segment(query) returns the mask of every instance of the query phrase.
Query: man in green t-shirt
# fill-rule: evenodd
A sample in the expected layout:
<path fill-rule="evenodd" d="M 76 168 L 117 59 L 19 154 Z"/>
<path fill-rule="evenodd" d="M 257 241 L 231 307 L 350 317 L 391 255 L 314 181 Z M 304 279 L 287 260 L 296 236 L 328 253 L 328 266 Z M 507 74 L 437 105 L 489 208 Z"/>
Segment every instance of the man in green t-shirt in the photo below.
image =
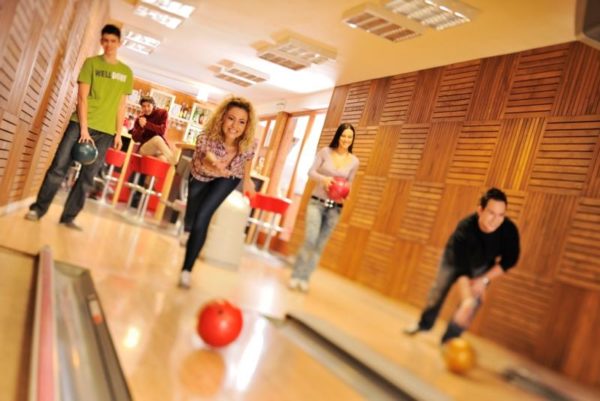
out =
<path fill-rule="evenodd" d="M 101 34 L 102 55 L 91 57 L 85 60 L 78 77 L 77 109 L 73 114 L 59 145 L 51 165 L 46 174 L 37 196 L 36 202 L 32 204 L 25 218 L 34 221 L 39 220 L 46 212 L 73 162 L 72 151 L 76 143 L 88 142 L 94 144 L 98 151 L 98 157 L 91 165 L 82 165 L 80 173 L 68 196 L 59 222 L 67 227 L 82 230 L 73 220 L 83 208 L 87 192 L 93 187 L 94 179 L 103 164 L 106 151 L 111 145 L 118 150 L 122 147 L 121 132 L 125 114 L 127 96 L 132 92 L 133 76 L 131 69 L 117 59 L 117 51 L 121 43 L 121 33 L 119 28 L 110 24 L 103 27 Z"/>

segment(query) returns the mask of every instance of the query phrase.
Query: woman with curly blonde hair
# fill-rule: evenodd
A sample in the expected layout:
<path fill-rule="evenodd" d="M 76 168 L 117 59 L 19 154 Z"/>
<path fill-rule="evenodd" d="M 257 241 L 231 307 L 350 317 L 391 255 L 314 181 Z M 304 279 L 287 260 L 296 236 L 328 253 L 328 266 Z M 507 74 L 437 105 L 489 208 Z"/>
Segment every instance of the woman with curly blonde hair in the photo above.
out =
<path fill-rule="evenodd" d="M 246 99 L 239 97 L 230 97 L 221 102 L 207 122 L 203 133 L 198 137 L 192 163 L 185 220 L 190 235 L 187 241 L 185 258 L 179 281 L 179 287 L 189 288 L 192 268 L 205 242 L 209 224 L 214 212 L 242 180 L 243 191 L 251 196 L 256 192 L 250 176 L 251 163 L 255 153 L 256 144 L 254 139 L 256 116 L 253 105 Z"/>

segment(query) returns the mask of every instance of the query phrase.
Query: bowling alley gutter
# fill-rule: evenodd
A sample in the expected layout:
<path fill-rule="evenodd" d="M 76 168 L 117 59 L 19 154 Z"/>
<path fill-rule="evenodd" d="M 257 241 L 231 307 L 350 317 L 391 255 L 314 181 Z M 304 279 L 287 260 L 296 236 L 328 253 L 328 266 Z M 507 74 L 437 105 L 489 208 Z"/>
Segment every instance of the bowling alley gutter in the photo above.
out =
<path fill-rule="evenodd" d="M 286 314 L 286 319 L 299 326 L 344 355 L 356 365 L 370 373 L 402 395 L 404 400 L 426 401 L 449 401 L 453 399 L 427 383 L 411 372 L 395 364 L 373 351 L 369 348 L 318 318 L 301 312 L 295 312 Z"/>

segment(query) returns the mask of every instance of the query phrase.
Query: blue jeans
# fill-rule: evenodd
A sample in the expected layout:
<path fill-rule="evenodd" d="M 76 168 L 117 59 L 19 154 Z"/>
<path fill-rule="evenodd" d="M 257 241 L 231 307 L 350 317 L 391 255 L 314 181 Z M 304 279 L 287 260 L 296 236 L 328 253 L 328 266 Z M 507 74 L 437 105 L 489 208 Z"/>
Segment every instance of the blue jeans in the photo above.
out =
<path fill-rule="evenodd" d="M 429 292 L 426 305 L 420 317 L 419 326 L 421 330 L 428 330 L 432 328 L 447 296 L 452 286 L 460 277 L 454 266 L 442 260 L 433 285 Z M 458 337 L 469 327 L 462 327 L 451 320 L 448 324 L 447 328 L 442 338 L 442 342 L 446 342 L 452 338 Z M 475 276 L 479 276 L 485 273 L 489 269 L 484 267 L 476 269 L 477 273 Z M 478 297 L 476 306 L 473 315 L 474 317 L 482 302 Z"/>
<path fill-rule="evenodd" d="M 238 178 L 217 178 L 211 181 L 199 181 L 190 176 L 188 192 L 188 197 L 185 218 L 186 231 L 190 231 L 190 235 L 186 245 L 186 250 L 184 262 L 182 270 L 191 271 L 196 260 L 205 242 L 211 218 L 217 209 L 227 197 L 237 186 L 241 180 Z M 227 248 L 222 250 L 227 253 Z"/>
<path fill-rule="evenodd" d="M 339 207 L 328 208 L 316 199 L 310 199 L 307 209 L 305 221 L 305 241 L 298 255 L 293 269 L 292 278 L 295 278 L 308 281 L 311 275 L 315 269 L 320 258 L 322 251 L 339 219 L 341 211 Z"/>
<path fill-rule="evenodd" d="M 70 121 L 60 142 L 51 164 L 46 174 L 37 196 L 36 202 L 30 206 L 30 210 L 35 210 L 40 217 L 46 213 L 73 162 L 71 154 L 72 148 L 78 141 L 80 137 L 80 127 L 78 122 Z M 94 186 L 94 178 L 103 164 L 106 152 L 113 142 L 114 136 L 89 128 L 89 133 L 95 143 L 98 153 L 96 161 L 90 165 L 82 166 L 79 176 L 69 193 L 60 220 L 63 224 L 73 221 L 78 214 L 83 208 L 87 194 Z"/>

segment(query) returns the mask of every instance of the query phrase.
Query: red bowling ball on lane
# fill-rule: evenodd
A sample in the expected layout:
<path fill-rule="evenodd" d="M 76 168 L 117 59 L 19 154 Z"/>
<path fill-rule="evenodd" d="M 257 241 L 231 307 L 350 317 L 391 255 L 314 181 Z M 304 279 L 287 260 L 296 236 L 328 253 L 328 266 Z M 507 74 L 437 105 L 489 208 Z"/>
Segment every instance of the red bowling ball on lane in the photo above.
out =
<path fill-rule="evenodd" d="M 243 317 L 240 309 L 226 300 L 221 299 L 211 301 L 203 306 L 198 315 L 197 332 L 204 342 L 209 345 L 215 347 L 223 347 L 233 342 L 239 335 L 243 326 Z"/>

